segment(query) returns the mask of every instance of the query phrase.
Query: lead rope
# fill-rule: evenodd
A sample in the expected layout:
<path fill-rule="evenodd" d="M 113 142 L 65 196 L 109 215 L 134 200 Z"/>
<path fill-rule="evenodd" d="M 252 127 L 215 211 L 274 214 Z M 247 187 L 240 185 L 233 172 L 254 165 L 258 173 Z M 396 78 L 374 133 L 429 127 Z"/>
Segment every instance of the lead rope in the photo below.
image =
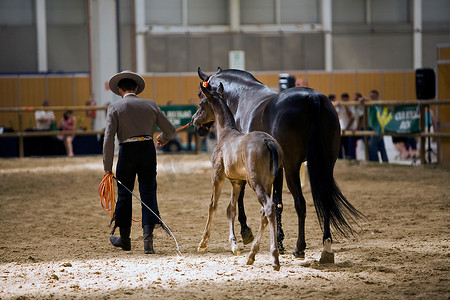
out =
<path fill-rule="evenodd" d="M 178 132 L 190 126 L 192 126 L 192 125 L 190 122 L 188 123 L 187 124 L 182 126 L 178 128 L 177 128 L 175 132 Z M 155 147 L 155 151 L 156 150 L 158 146 L 156 143 Z"/>

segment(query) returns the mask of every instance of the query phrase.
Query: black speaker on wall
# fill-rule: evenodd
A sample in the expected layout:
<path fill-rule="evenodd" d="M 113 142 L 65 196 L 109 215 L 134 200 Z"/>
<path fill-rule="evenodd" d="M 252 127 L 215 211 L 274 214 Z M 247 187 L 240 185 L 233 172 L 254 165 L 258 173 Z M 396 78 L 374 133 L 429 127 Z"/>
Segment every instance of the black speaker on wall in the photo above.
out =
<path fill-rule="evenodd" d="M 415 75 L 416 79 L 416 95 L 417 99 L 422 100 L 427 100 L 435 98 L 435 71 L 431 68 L 422 68 L 420 69 L 416 69 Z"/>
<path fill-rule="evenodd" d="M 287 74 L 280 74 L 279 77 L 279 90 L 280 92 L 289 88 L 295 87 L 295 80 L 296 80 L 294 76 Z"/>

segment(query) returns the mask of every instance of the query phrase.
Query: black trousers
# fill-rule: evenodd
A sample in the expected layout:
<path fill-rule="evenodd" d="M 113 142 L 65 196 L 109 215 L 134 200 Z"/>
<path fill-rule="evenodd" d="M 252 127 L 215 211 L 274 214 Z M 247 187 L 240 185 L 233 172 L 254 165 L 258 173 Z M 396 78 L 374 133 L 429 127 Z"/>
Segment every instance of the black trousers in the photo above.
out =
<path fill-rule="evenodd" d="M 120 144 L 119 155 L 116 170 L 116 177 L 131 191 L 133 191 L 136 175 L 138 176 L 140 199 L 148 206 L 159 216 L 157 201 L 156 164 L 156 153 L 154 144 L 152 140 L 144 141 L 125 143 Z M 132 217 L 132 201 L 134 196 L 121 185 L 118 183 L 118 199 L 115 211 L 115 227 L 131 227 Z M 142 226 L 161 223 L 157 217 L 142 204 Z"/>

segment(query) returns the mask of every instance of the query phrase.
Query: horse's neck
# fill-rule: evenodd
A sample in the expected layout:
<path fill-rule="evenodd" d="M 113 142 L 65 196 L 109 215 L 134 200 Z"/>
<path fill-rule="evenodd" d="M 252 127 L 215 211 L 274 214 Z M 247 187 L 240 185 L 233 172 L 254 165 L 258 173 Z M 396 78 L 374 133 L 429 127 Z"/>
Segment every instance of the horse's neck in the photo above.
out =
<path fill-rule="evenodd" d="M 252 106 L 256 106 L 259 102 L 272 96 L 277 93 L 271 89 L 267 86 L 261 83 L 254 83 L 254 84 L 240 88 L 230 92 L 227 95 L 227 102 L 234 116 L 240 108 L 248 105 Z"/>
<path fill-rule="evenodd" d="M 233 115 L 226 103 L 221 99 L 216 99 L 212 102 L 215 115 L 216 121 L 217 132 L 220 138 L 226 134 L 234 131 L 238 131 L 236 127 L 236 123 Z"/>

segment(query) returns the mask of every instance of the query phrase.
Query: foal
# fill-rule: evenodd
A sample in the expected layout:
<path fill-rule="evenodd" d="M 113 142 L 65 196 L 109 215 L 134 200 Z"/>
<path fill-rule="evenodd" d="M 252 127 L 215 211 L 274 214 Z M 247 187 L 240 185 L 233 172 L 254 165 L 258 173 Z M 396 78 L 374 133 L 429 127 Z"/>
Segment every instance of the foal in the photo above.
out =
<path fill-rule="evenodd" d="M 247 264 L 253 264 L 255 256 L 259 249 L 260 240 L 265 227 L 269 223 L 270 233 L 270 249 L 272 257 L 272 265 L 275 270 L 279 270 L 279 253 L 277 245 L 275 206 L 269 195 L 276 174 L 281 169 L 282 155 L 282 150 L 278 142 L 267 133 L 256 131 L 244 134 L 237 129 L 235 120 L 223 97 L 223 87 L 221 83 L 216 91 L 205 81 L 200 86 L 203 93 L 206 97 L 200 101 L 200 106 L 192 118 L 192 123 L 198 132 L 206 124 L 216 123 L 218 140 L 217 145 L 212 155 L 213 174 L 212 179 L 212 187 L 213 191 L 209 207 L 208 218 L 201 242 L 198 247 L 198 251 L 204 251 L 207 246 L 207 242 L 210 236 L 211 222 L 216 210 L 222 187 L 225 178 L 229 179 L 232 185 L 232 196 L 227 211 L 230 233 L 229 240 L 233 254 L 237 254 L 238 249 L 234 229 L 234 221 L 236 213 L 236 203 L 242 188 L 246 181 L 255 192 L 259 201 L 262 206 L 260 228 L 248 256 Z"/>

